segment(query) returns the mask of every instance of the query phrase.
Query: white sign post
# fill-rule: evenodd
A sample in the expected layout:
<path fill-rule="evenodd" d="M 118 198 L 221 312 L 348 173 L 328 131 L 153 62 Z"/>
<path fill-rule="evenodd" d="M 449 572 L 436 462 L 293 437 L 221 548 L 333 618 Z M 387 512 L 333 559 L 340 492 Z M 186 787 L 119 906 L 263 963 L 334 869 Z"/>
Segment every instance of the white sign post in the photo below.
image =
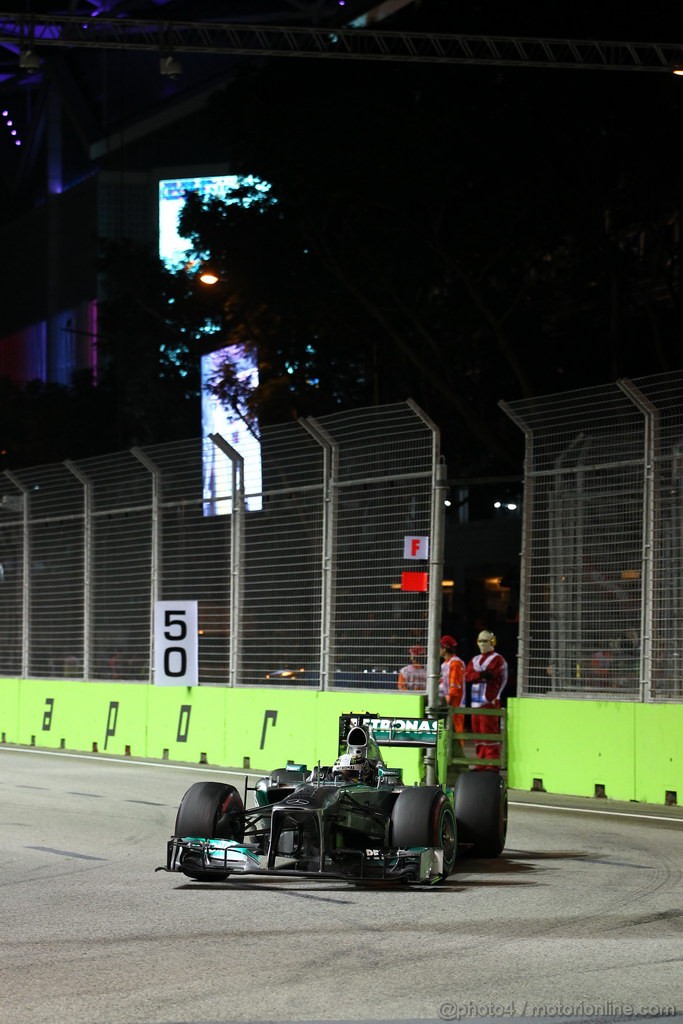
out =
<path fill-rule="evenodd" d="M 198 685 L 198 601 L 156 601 L 154 613 L 154 685 L 174 685 L 193 686 Z"/>

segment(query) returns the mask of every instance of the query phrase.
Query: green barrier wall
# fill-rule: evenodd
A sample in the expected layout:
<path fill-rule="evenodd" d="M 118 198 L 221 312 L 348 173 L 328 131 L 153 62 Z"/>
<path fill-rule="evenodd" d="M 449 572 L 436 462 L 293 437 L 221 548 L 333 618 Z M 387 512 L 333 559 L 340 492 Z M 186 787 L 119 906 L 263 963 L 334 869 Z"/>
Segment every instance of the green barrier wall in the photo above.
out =
<path fill-rule="evenodd" d="M 284 689 L 251 690 L 216 687 L 162 687 L 117 683 L 86 683 L 78 681 L 0 679 L 0 738 L 7 743 L 227 766 L 261 772 L 283 766 L 289 760 L 328 764 L 336 757 L 339 714 L 352 711 L 421 717 L 424 697 L 404 694 L 325 693 Z M 508 703 L 508 781 L 512 788 L 528 790 L 539 784 L 549 793 L 594 797 L 598 786 L 608 798 L 663 804 L 674 798 L 683 804 L 683 705 L 514 698 Z M 417 750 L 390 749 L 384 752 L 389 764 L 403 768 L 407 783 L 421 778 L 421 756 Z"/>
<path fill-rule="evenodd" d="M 511 787 L 529 791 L 539 781 L 547 792 L 592 797 L 599 786 L 608 798 L 662 804 L 667 803 L 667 793 L 676 793 L 678 802 L 683 802 L 683 705 L 660 705 L 635 703 L 514 698 L 508 702 L 509 769 L 508 778 Z"/>
<path fill-rule="evenodd" d="M 237 756 L 229 748 L 226 732 L 227 711 L 226 698 L 229 691 L 222 687 L 163 687 L 145 686 L 148 696 L 148 716 L 145 748 L 141 755 L 153 758 L 196 763 L 205 763 L 237 767 L 242 762 L 230 759 Z"/>
<path fill-rule="evenodd" d="M 329 764 L 336 758 L 339 714 L 352 711 L 421 717 L 425 700 L 420 695 L 328 693 L 282 689 L 247 690 L 218 687 L 156 687 L 142 684 L 90 683 L 62 680 L 5 680 L 0 680 L 0 732 L 5 742 L 42 748 L 75 750 L 226 766 L 265 772 L 285 765 L 288 759 L 307 763 L 311 767 L 318 763 Z M 422 759 L 418 750 L 392 749 L 384 753 L 390 765 L 403 768 L 405 781 L 411 783 L 421 778 Z"/>
<path fill-rule="evenodd" d="M 124 754 L 144 750 L 147 716 L 147 687 L 110 683 L 103 684 L 61 680 L 57 681 L 21 680 L 19 684 L 18 714 L 15 722 L 1 725 L 8 742 L 52 748 L 94 751 L 115 754 Z"/>
<path fill-rule="evenodd" d="M 676 793 L 677 802 L 683 805 L 683 705 L 658 705 L 636 705 L 634 746 L 635 776 L 635 800 L 657 803 L 667 802 L 667 793 Z"/>
<path fill-rule="evenodd" d="M 15 736 L 19 715 L 19 692 L 22 681 L 15 679 L 2 679 L 0 683 L 0 741 L 5 742 L 17 742 Z"/>

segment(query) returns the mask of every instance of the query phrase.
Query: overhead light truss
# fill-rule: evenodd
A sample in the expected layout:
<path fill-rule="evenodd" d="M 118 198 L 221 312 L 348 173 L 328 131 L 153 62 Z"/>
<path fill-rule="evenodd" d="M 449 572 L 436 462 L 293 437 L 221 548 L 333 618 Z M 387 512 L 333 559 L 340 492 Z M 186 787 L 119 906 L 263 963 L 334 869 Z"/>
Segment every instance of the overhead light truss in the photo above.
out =
<path fill-rule="evenodd" d="M 581 40 L 359 29 L 275 26 L 180 21 L 160 22 L 132 19 L 82 18 L 64 15 L 50 16 L 0 12 L 0 44 L 15 48 L 30 34 L 35 47 L 80 48 L 189 53 L 309 57 L 335 59 L 532 67 L 669 72 L 683 66 L 683 44 Z"/>

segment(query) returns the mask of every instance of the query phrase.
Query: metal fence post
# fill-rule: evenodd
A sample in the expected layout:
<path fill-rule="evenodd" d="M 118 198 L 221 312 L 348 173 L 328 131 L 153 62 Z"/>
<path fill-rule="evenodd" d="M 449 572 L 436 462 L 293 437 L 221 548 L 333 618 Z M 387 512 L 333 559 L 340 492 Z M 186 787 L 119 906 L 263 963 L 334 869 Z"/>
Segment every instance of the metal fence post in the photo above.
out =
<path fill-rule="evenodd" d="M 229 685 L 236 685 L 241 671 L 242 649 L 243 564 L 243 550 L 245 497 L 244 484 L 244 458 L 219 434 L 208 434 L 209 438 L 220 451 L 230 460 L 232 468 L 230 532 L 231 538 L 230 597 L 229 605 L 230 623 L 230 644 L 228 668 Z"/>
<path fill-rule="evenodd" d="M 437 638 L 440 638 L 443 596 L 443 571 L 445 528 L 446 465 L 441 459 L 433 468 L 432 487 L 431 534 L 429 555 L 428 598 L 428 643 L 427 716 L 434 717 L 440 713 L 439 701 L 440 667 L 439 657 L 440 645 Z M 439 781 L 434 747 L 426 747 L 424 756 L 425 780 L 427 785 L 434 785 Z"/>
<path fill-rule="evenodd" d="M 653 595 L 654 523 L 654 478 L 657 453 L 656 446 L 659 415 L 657 408 L 653 404 L 633 382 L 627 379 L 618 379 L 616 384 L 631 400 L 643 414 L 645 422 L 644 439 L 643 517 L 642 558 L 641 613 L 640 678 L 640 700 L 650 702 L 652 695 L 652 650 L 654 606 Z"/>
<path fill-rule="evenodd" d="M 530 566 L 533 512 L 534 500 L 533 451 L 534 439 L 533 432 L 526 422 L 514 412 L 506 402 L 500 400 L 498 404 L 501 409 L 519 428 L 525 436 L 525 447 L 523 477 L 524 497 L 522 513 L 522 526 L 520 560 L 520 580 L 518 604 L 519 626 L 517 657 L 517 668 L 518 690 L 520 695 L 525 692 L 526 653 L 528 644 L 529 624 L 526 607 Z"/>
<path fill-rule="evenodd" d="M 22 576 L 21 627 L 21 678 L 27 678 L 29 674 L 30 634 L 29 624 L 30 608 L 30 587 L 31 562 L 29 528 L 29 489 L 10 471 L 5 469 L 5 475 L 10 481 L 21 493 L 23 519 L 22 524 Z"/>
<path fill-rule="evenodd" d="M 441 461 L 433 467 L 432 488 L 431 533 L 429 556 L 428 631 L 428 678 L 427 683 L 428 713 L 435 713 L 439 707 L 440 664 L 439 659 L 443 594 L 443 571 L 445 532 L 445 505 L 447 470 L 445 462 Z"/>
<path fill-rule="evenodd" d="M 160 596 L 160 586 L 162 569 L 161 524 L 160 508 L 161 494 L 161 469 L 147 455 L 143 450 L 133 446 L 131 453 L 152 475 L 151 546 L 150 573 L 150 605 L 149 648 L 149 681 L 154 682 L 154 667 L 155 663 L 154 652 L 155 639 L 154 634 L 154 626 L 155 606 Z"/>
<path fill-rule="evenodd" d="M 427 692 L 428 713 L 438 710 L 439 704 L 440 662 L 440 644 L 443 595 L 443 571 L 445 528 L 445 505 L 447 469 L 440 452 L 440 430 L 414 400 L 408 399 L 405 403 L 431 431 L 432 438 L 431 493 L 429 562 L 428 625 Z M 433 764 L 433 758 L 428 752 L 428 758 Z"/>
<path fill-rule="evenodd" d="M 335 646 L 334 624 L 335 596 L 335 547 L 336 533 L 338 466 L 339 449 L 337 444 L 323 427 L 314 418 L 310 417 L 298 421 L 323 449 L 323 514 L 321 568 L 322 575 L 320 631 L 320 689 L 328 689 L 333 681 L 335 666 L 334 662 Z"/>
<path fill-rule="evenodd" d="M 76 478 L 83 485 L 83 641 L 82 645 L 83 665 L 83 680 L 89 680 L 91 673 L 91 658 L 92 564 L 93 551 L 92 536 L 92 482 L 73 461 L 67 460 L 63 464 Z"/>
<path fill-rule="evenodd" d="M 443 602 L 443 571 L 445 536 L 445 508 L 447 468 L 440 452 L 440 433 L 438 428 L 414 400 L 408 399 L 406 403 L 432 433 L 431 500 L 428 586 L 427 669 L 427 716 L 433 717 L 440 713 L 439 697 L 440 675 L 440 643 Z M 438 781 L 435 748 L 427 747 L 424 754 L 425 780 L 428 785 L 434 785 Z"/>

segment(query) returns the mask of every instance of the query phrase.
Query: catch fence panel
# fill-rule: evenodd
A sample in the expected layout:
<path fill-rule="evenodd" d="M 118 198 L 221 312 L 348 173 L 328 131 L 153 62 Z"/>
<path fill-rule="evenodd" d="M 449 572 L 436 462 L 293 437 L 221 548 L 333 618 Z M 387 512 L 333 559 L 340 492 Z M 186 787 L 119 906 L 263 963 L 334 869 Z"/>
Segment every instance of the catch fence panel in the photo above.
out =
<path fill-rule="evenodd" d="M 648 664 L 651 696 L 654 700 L 682 700 L 683 694 L 683 371 L 633 380 L 634 384 L 652 408 L 652 439 L 653 493 L 651 606 L 645 608 L 651 630 Z"/>
<path fill-rule="evenodd" d="M 198 606 L 199 682 L 205 684 L 396 689 L 398 669 L 407 663 L 409 646 L 427 646 L 428 592 L 401 590 L 402 571 L 428 572 L 428 562 L 404 559 L 404 537 L 431 535 L 433 472 L 438 454 L 438 433 L 411 402 L 263 428 L 260 437 L 261 465 L 259 493 L 254 493 L 258 476 L 245 466 L 245 496 L 240 489 L 239 462 L 226 439 L 195 439 L 3 474 L 0 498 L 0 670 L 6 677 L 23 675 L 148 682 L 152 679 L 153 609 L 156 600 L 197 600 Z"/>
<path fill-rule="evenodd" d="M 620 388 L 609 386 L 513 403 L 507 407 L 528 436 L 525 476 L 525 539 L 520 647 L 520 690 L 523 695 L 578 696 L 619 699 L 640 697 L 640 655 L 644 528 L 643 499 L 645 464 L 645 422 L 642 414 Z"/>
<path fill-rule="evenodd" d="M 24 496 L 4 475 L 0 480 L 0 674 L 6 677 L 18 677 L 22 675 L 23 601 L 24 575 L 24 522 L 23 518 Z"/>
<path fill-rule="evenodd" d="M 298 422 L 284 425 L 265 427 L 261 430 L 262 487 L 262 508 L 245 512 L 243 556 L 241 567 L 243 610 L 240 684 L 320 686 L 324 448 Z"/>
<path fill-rule="evenodd" d="M 230 626 L 230 577 L 231 555 L 230 515 L 232 498 L 230 473 L 216 473 L 222 462 L 213 443 L 207 438 L 143 447 L 142 454 L 159 473 L 158 521 L 158 543 L 154 597 L 158 600 L 189 600 L 198 602 L 198 657 L 200 682 L 210 684 L 226 684 L 229 680 Z M 207 472 L 215 475 L 217 485 L 211 503 L 205 499 L 204 479 Z"/>
<path fill-rule="evenodd" d="M 438 436 L 408 403 L 322 417 L 320 422 L 339 448 L 338 469 L 334 487 L 336 512 L 334 592 L 332 631 L 334 642 L 330 684 L 338 688 L 397 689 L 398 670 L 409 662 L 408 647 L 417 645 L 427 648 L 428 612 L 428 592 L 401 590 L 402 572 L 428 573 L 428 561 L 404 559 L 404 537 L 429 537 L 432 496 L 432 471 Z"/>
<path fill-rule="evenodd" d="M 150 624 L 152 545 L 151 538 L 152 496 L 152 475 L 129 451 L 80 461 L 75 464 L 84 481 L 83 488 L 91 491 L 90 549 L 89 558 L 91 576 L 87 622 L 90 648 L 90 663 L 88 677 L 97 680 L 148 681 L 150 668 Z"/>
<path fill-rule="evenodd" d="M 83 670 L 82 645 L 84 618 L 83 559 L 83 524 L 84 512 L 81 488 L 77 481 L 63 464 L 17 470 L 13 475 L 22 492 L 27 511 L 25 542 L 28 554 L 26 625 L 28 636 L 28 676 L 82 678 Z"/>

